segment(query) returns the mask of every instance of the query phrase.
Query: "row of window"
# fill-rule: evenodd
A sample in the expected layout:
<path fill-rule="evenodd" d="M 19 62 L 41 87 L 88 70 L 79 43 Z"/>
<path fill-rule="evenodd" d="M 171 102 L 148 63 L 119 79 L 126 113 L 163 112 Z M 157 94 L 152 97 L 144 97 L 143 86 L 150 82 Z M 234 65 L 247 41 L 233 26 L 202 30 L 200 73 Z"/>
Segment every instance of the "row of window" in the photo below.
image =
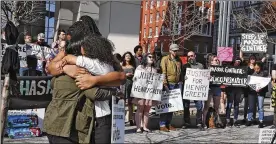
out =
<path fill-rule="evenodd" d="M 163 51 L 164 43 L 163 42 L 157 43 L 159 42 L 155 42 L 154 45 L 154 47 L 159 46 L 160 46 L 161 51 Z M 151 44 L 149 44 L 151 43 L 147 44 L 148 53 L 152 52 L 151 51 Z"/>
<path fill-rule="evenodd" d="M 159 29 L 157 25 L 155 28 L 155 37 L 158 37 L 159 35 Z M 153 30 L 150 26 L 148 36 L 150 38 L 152 38 L 153 34 Z M 166 26 L 162 26 L 161 29 L 161 36 L 163 36 L 164 35 L 165 27 Z M 144 36 L 142 37 L 146 38 L 147 37 L 146 33 L 147 35 L 147 31 L 146 30 L 148 29 L 144 28 L 144 33 L 143 31 Z"/>
<path fill-rule="evenodd" d="M 194 47 L 194 51 L 197 53 L 208 53 L 208 43 L 206 43 L 205 42 L 204 47 L 205 48 L 201 49 L 200 48 L 199 42 L 195 42 Z"/>
<path fill-rule="evenodd" d="M 155 19 L 157 23 L 160 19 L 160 14 L 158 11 L 156 14 L 156 18 Z M 165 20 L 165 16 L 166 14 L 164 9 L 162 12 L 162 18 L 163 22 Z M 144 22 L 146 25 L 148 17 L 148 16 L 149 15 L 145 14 L 144 18 Z M 153 15 L 151 12 L 150 17 L 150 18 L 149 21 L 150 19 L 149 23 L 152 23 L 153 21 Z"/>
<path fill-rule="evenodd" d="M 150 9 L 153 9 L 154 5 L 154 1 L 152 0 L 150 0 Z M 161 1 L 159 0 L 157 0 L 156 5 L 157 8 L 160 7 L 160 3 Z M 145 5 L 146 11 L 148 8 L 148 1 L 146 1 Z M 166 5 L 166 1 L 162 1 L 162 3 L 163 7 L 164 6 Z"/>

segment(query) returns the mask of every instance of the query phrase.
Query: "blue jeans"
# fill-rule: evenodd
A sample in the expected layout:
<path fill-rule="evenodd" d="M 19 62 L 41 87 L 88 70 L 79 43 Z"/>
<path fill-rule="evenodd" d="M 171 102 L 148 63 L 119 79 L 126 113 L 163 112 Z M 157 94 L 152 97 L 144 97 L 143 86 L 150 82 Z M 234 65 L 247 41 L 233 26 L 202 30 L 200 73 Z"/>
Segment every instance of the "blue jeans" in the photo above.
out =
<path fill-rule="evenodd" d="M 264 119 L 264 96 L 259 96 L 253 94 L 249 94 L 248 99 L 249 103 L 248 116 L 248 121 L 252 121 L 253 119 L 253 115 L 254 107 L 256 107 L 256 96 L 257 96 L 258 103 L 258 107 L 259 121 L 263 121 Z"/>
<path fill-rule="evenodd" d="M 230 120 L 231 108 L 232 110 L 233 102 L 234 104 L 234 120 L 237 120 L 238 119 L 239 111 L 239 105 L 241 97 L 242 91 L 242 89 L 237 87 L 238 88 L 232 89 L 230 90 L 232 90 L 228 96 L 227 94 L 227 102 L 226 115 L 226 119 L 229 120 Z"/>
<path fill-rule="evenodd" d="M 23 76 L 23 73 L 24 71 L 30 69 L 26 67 L 21 67 L 19 70 L 19 76 Z"/>
<path fill-rule="evenodd" d="M 168 112 L 170 113 L 166 113 L 160 114 L 160 123 L 159 121 L 160 127 L 162 127 L 170 125 L 173 115 L 173 112 Z M 170 90 L 176 89 L 180 88 L 182 91 L 182 85 L 180 84 L 181 85 L 177 84 L 169 84 L 168 87 Z"/>

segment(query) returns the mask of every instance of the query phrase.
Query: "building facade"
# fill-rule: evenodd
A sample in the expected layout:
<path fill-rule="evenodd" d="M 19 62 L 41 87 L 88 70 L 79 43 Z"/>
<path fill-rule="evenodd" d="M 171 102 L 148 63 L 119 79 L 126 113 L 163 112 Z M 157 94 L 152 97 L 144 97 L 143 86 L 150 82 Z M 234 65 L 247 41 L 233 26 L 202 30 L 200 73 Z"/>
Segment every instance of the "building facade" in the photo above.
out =
<path fill-rule="evenodd" d="M 160 47 L 163 53 L 167 53 L 169 50 L 169 45 L 172 43 L 177 43 L 183 49 L 182 54 L 185 54 L 188 50 L 192 50 L 198 53 L 202 54 L 206 54 L 212 51 L 212 30 L 214 18 L 213 16 L 214 8 L 214 1 L 207 2 L 203 1 L 197 2 L 186 1 L 178 2 L 177 6 L 174 6 L 175 4 L 169 1 L 142 0 L 141 5 L 141 10 L 140 31 L 139 42 L 148 52 L 152 52 L 156 46 Z M 185 20 L 185 14 L 188 8 L 192 11 L 196 11 L 193 9 L 197 9 L 204 15 L 205 15 L 208 22 L 198 26 L 198 32 L 192 36 L 188 39 L 183 38 L 186 36 L 185 30 L 187 23 Z M 171 20 L 176 17 L 171 13 L 184 18 L 178 19 L 179 21 L 175 23 Z M 176 27 L 172 27 L 173 24 Z"/>

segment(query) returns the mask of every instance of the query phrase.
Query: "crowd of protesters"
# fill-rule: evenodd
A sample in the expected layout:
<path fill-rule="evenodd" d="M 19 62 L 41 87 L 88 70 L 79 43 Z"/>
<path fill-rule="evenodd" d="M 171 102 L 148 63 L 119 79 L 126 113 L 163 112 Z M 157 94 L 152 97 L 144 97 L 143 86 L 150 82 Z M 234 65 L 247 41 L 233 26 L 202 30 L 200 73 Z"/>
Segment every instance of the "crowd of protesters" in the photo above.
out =
<path fill-rule="evenodd" d="M 124 97 L 128 111 L 128 115 L 127 119 L 130 125 L 137 127 L 136 132 L 139 133 L 152 131 L 148 127 L 150 109 L 160 102 L 152 100 L 131 97 L 131 91 L 133 83 L 137 78 L 134 75 L 136 70 L 154 73 L 164 74 L 163 89 L 165 91 L 182 88 L 185 83 L 185 74 L 187 68 L 198 69 L 202 69 L 221 64 L 217 56 L 213 55 L 209 57 L 207 66 L 205 66 L 197 61 L 197 57 L 195 52 L 191 51 L 187 52 L 187 63 L 183 63 L 178 54 L 181 49 L 176 43 L 169 46 L 169 55 L 163 56 L 159 47 L 155 47 L 153 53 L 146 53 L 144 48 L 138 44 L 134 49 L 134 55 L 130 52 L 125 52 L 122 56 L 118 53 L 114 54 L 114 46 L 112 42 L 102 36 L 97 27 L 93 19 L 87 16 L 82 16 L 79 21 L 75 22 L 67 31 L 58 29 L 57 38 L 50 46 L 45 42 L 45 35 L 41 33 L 37 35 L 37 41 L 33 43 L 31 34 L 25 33 L 24 38 L 25 43 L 23 50 L 26 54 L 26 60 L 20 58 L 20 67 L 17 72 L 21 76 L 44 76 L 48 75 L 52 76 L 53 98 L 46 111 L 44 122 L 44 130 L 47 134 L 50 143 L 110 143 L 111 131 L 111 96 Z M 239 128 L 242 123 L 238 121 L 240 103 L 244 100 L 244 125 L 249 126 L 257 122 L 256 118 L 257 108 L 259 117 L 258 122 L 260 128 L 264 128 L 264 100 L 268 87 L 255 91 L 248 87 L 244 88 L 240 87 L 231 87 L 223 85 L 210 85 L 209 90 L 208 101 L 194 101 L 196 109 L 196 121 L 197 127 L 203 130 L 207 128 L 208 118 L 207 114 L 212 100 L 216 118 L 218 124 L 223 125 L 220 119 L 220 114 L 226 114 L 226 127 L 234 126 Z M 267 73 L 264 69 L 265 58 L 258 61 L 255 55 L 251 55 L 248 61 L 246 61 L 241 51 L 239 58 L 235 58 L 232 63 L 224 63 L 224 65 L 240 66 L 244 65 L 248 66 L 248 75 L 267 77 Z M 177 130 L 171 124 L 173 112 L 160 114 L 160 131 L 167 132 Z M 184 113 L 183 117 L 184 123 L 183 128 L 191 128 L 190 109 L 190 100 L 183 100 Z M 272 101 L 274 107 L 275 105 L 275 91 L 275 76 L 272 80 L 273 91 L 272 94 Z M 234 105 L 234 120 L 232 124 L 230 120 L 231 111 Z M 3 37 L 4 42 L 8 38 L 9 31 L 4 30 Z M 45 52 L 44 47 L 49 48 L 50 52 Z M 134 106 L 138 107 L 134 116 Z M 16 42 L 7 44 L 13 46 Z M 38 47 L 39 49 L 33 50 L 34 47 Z"/>

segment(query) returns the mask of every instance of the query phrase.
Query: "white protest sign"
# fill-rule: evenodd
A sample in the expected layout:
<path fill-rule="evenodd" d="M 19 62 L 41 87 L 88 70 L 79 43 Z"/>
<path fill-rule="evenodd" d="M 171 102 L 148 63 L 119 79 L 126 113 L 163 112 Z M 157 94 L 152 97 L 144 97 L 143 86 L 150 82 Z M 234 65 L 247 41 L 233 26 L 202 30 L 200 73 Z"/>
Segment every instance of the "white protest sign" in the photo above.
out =
<path fill-rule="evenodd" d="M 186 72 L 184 89 L 183 98 L 183 99 L 192 100 L 199 100 L 206 101 L 208 98 L 209 86 L 210 70 L 206 69 L 195 69 L 187 68 Z"/>
<path fill-rule="evenodd" d="M 267 86 L 271 80 L 271 78 L 269 77 L 265 77 L 253 76 L 249 75 L 248 78 L 248 86 L 250 86 L 253 90 L 257 91 L 255 90 L 259 90 Z"/>
<path fill-rule="evenodd" d="M 162 90 L 163 88 L 163 83 L 164 75 L 156 73 L 152 73 L 139 70 L 136 70 L 134 75 L 134 79 L 132 88 L 131 92 L 131 96 L 137 98 L 154 100 L 159 101 L 161 101 Z"/>
<path fill-rule="evenodd" d="M 116 98 L 117 97 L 112 96 L 112 120 L 111 137 L 111 143 L 124 143 L 125 127 L 125 111 L 124 100 L 119 100 L 117 103 Z"/>
<path fill-rule="evenodd" d="M 260 129 L 259 138 L 258 143 L 271 143 L 273 137 L 275 132 L 275 129 Z M 273 142 L 276 143 L 276 140 Z"/>
<path fill-rule="evenodd" d="M 249 53 L 266 53 L 267 51 L 267 44 L 266 40 L 267 34 L 265 33 L 242 33 L 241 36 L 241 42 L 240 47 L 241 45 L 241 51 Z"/>
<path fill-rule="evenodd" d="M 183 110 L 183 106 L 182 99 L 181 90 L 179 89 L 173 89 L 175 90 L 170 90 L 169 93 L 163 92 L 161 104 L 157 105 L 156 107 L 155 105 L 155 110 L 157 114 L 164 113 L 173 112 Z"/>

